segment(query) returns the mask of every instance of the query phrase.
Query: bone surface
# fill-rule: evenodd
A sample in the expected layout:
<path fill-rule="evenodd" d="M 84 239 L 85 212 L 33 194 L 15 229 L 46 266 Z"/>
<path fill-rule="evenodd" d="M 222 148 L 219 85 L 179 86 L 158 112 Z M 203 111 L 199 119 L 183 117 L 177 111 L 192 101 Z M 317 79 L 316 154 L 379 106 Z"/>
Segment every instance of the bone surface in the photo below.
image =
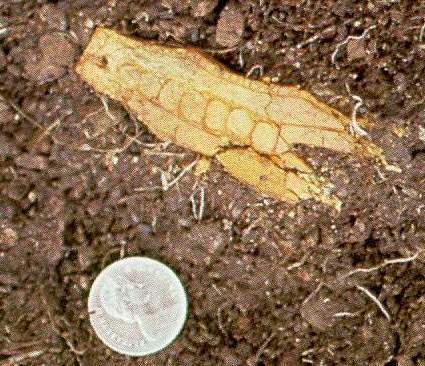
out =
<path fill-rule="evenodd" d="M 97 91 L 118 101 L 135 114 L 159 139 L 168 140 L 204 155 L 216 158 L 230 174 L 260 191 L 281 200 L 293 202 L 311 198 L 336 206 L 341 204 L 337 197 L 330 197 L 324 194 L 324 182 L 291 150 L 294 144 L 303 144 L 313 147 L 326 148 L 339 153 L 355 154 L 361 157 L 379 157 L 381 150 L 368 141 L 357 139 L 348 132 L 350 119 L 323 103 L 307 92 L 292 86 L 282 86 L 259 80 L 251 80 L 232 72 L 197 49 L 175 48 L 149 41 L 137 40 L 121 35 L 113 30 L 97 28 L 76 67 L 77 73 Z"/>

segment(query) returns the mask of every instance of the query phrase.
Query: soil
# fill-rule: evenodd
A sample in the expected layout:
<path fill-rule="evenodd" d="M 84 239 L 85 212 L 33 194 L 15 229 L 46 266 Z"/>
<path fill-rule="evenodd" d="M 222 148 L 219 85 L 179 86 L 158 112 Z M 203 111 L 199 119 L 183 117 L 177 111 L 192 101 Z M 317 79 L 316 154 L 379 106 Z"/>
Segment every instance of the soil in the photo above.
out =
<path fill-rule="evenodd" d="M 0 365 L 224 365 L 288 365 L 425 366 L 425 251 L 425 102 L 424 81 L 425 61 L 425 4 L 419 1 L 277 0 L 220 1 L 216 0 L 85 0 L 63 1 L 7 0 L 0 3 Z M 161 184 L 161 174 L 170 181 L 198 157 L 194 153 L 159 141 L 119 105 L 96 94 L 73 72 L 73 66 L 96 25 L 112 27 L 127 35 L 204 49 L 235 71 L 253 77 L 270 76 L 275 83 L 297 84 L 349 116 L 354 109 L 375 122 L 367 131 L 369 139 L 382 148 L 391 167 L 319 149 L 298 148 L 315 169 L 334 183 L 334 193 L 345 202 L 340 213 L 309 200 L 294 206 L 263 197 L 229 176 L 215 162 L 205 178 L 187 173 L 169 190 L 152 189 Z M 87 300 L 90 285 L 102 268 L 120 257 L 144 255 L 164 261 L 178 273 L 188 291 L 190 306 L 188 321 L 180 337 L 163 351 L 147 357 L 129 358 L 111 351 L 99 341 L 89 323 Z M 206 204 L 201 218 L 197 212 L 203 191 Z"/>

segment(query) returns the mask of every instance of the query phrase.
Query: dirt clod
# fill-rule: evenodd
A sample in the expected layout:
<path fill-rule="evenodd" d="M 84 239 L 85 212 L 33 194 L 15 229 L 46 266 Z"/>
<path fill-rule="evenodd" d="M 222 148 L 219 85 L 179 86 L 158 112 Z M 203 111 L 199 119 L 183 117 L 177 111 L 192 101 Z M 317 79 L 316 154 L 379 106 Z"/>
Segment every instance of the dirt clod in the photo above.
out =
<path fill-rule="evenodd" d="M 15 163 L 18 167 L 37 170 L 43 170 L 47 168 L 48 164 L 47 158 L 39 155 L 35 155 L 27 153 L 23 153 L 16 157 L 15 162 Z"/>
<path fill-rule="evenodd" d="M 72 65 L 75 54 L 75 47 L 66 34 L 59 32 L 45 34 L 39 38 L 39 49 L 40 55 L 38 58 L 33 56 L 25 66 L 25 70 L 30 78 L 43 83 L 57 79 L 64 75 L 67 71 L 67 67 Z"/>
<path fill-rule="evenodd" d="M 239 7 L 233 2 L 229 2 L 222 11 L 218 20 L 215 38 L 217 43 L 222 46 L 229 47 L 235 46 L 240 41 L 243 34 L 245 21 Z"/>
<path fill-rule="evenodd" d="M 76 52 L 74 44 L 70 41 L 68 36 L 64 33 L 58 32 L 44 34 L 39 40 L 39 47 L 42 53 L 44 61 L 63 66 L 67 65 L 71 66 L 73 62 Z"/>
<path fill-rule="evenodd" d="M 7 63 L 6 56 L 2 48 L 0 46 L 0 70 L 4 69 L 6 67 Z"/>

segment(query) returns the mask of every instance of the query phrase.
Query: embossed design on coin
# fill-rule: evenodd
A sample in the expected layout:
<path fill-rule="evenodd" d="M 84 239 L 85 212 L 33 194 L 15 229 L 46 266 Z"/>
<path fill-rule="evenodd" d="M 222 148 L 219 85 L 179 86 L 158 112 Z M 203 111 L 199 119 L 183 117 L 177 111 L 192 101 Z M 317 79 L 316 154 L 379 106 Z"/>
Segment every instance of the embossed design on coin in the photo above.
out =
<path fill-rule="evenodd" d="M 104 269 L 95 280 L 91 288 L 88 301 L 88 308 L 90 316 L 90 321 L 98 337 L 110 348 L 120 353 L 133 356 L 141 356 L 157 352 L 171 343 L 179 334 L 185 322 L 187 314 L 187 297 L 181 282 L 173 271 L 161 262 L 145 257 L 130 257 L 115 262 Z"/>

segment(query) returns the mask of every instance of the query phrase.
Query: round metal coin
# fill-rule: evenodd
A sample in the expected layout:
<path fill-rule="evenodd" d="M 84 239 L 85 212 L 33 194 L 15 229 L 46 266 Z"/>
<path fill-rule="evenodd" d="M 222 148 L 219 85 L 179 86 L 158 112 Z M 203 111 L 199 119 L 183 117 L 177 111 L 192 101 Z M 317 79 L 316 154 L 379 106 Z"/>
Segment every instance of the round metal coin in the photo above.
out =
<path fill-rule="evenodd" d="M 166 347 L 176 338 L 182 329 L 187 317 L 188 303 L 186 293 L 182 284 L 175 273 L 168 267 L 161 262 L 145 257 L 129 257 L 115 262 L 105 268 L 95 280 L 91 288 L 88 300 L 88 307 L 91 324 L 95 332 L 102 342 L 115 351 L 124 354 L 132 356 L 141 356 L 154 353 Z"/>

